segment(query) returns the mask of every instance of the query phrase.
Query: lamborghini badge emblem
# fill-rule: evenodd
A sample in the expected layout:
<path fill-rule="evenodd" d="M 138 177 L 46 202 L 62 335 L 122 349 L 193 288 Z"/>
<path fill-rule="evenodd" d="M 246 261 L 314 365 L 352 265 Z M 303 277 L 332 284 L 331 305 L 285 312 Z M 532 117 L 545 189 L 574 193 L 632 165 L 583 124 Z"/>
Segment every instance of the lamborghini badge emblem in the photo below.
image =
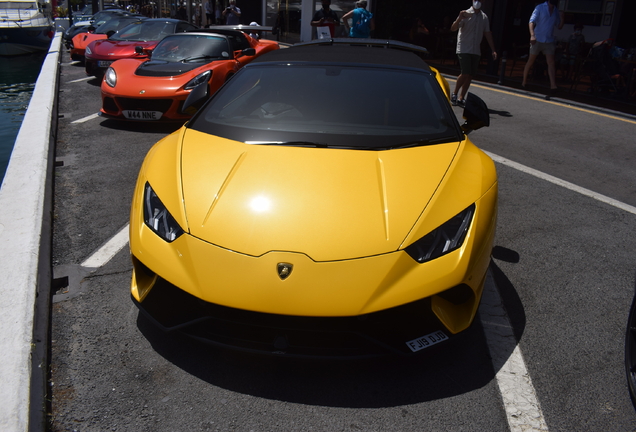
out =
<path fill-rule="evenodd" d="M 277 269 L 278 275 L 282 281 L 289 277 L 293 269 L 293 264 L 287 263 L 278 263 L 277 265 Z"/>

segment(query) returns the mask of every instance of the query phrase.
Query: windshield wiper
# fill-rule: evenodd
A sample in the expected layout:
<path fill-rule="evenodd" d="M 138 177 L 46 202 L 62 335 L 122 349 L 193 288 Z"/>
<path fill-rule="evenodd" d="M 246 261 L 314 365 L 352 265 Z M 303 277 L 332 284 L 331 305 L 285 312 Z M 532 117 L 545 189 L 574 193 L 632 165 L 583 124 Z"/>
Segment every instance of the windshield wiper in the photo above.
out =
<path fill-rule="evenodd" d="M 432 140 L 421 140 L 390 146 L 379 146 L 375 147 L 371 146 L 334 145 L 307 141 L 246 141 L 245 144 L 256 145 L 268 145 L 291 146 L 299 147 L 320 148 L 341 149 L 350 150 L 373 151 L 379 151 L 415 147 L 455 141 L 455 137 L 448 137 Z"/>
<path fill-rule="evenodd" d="M 431 145 L 450 142 L 459 141 L 458 137 L 450 136 L 440 138 L 432 139 L 425 139 L 408 142 L 386 147 L 386 149 L 394 149 L 415 147 Z"/>
<path fill-rule="evenodd" d="M 185 58 L 179 61 L 184 63 L 197 60 L 212 59 L 216 59 L 223 58 L 220 56 L 203 55 L 199 56 L 196 56 Z"/>
<path fill-rule="evenodd" d="M 303 147 L 322 148 L 326 148 L 331 147 L 324 143 L 318 143 L 306 141 L 246 141 L 245 144 L 256 145 L 269 145 L 290 146 Z"/>

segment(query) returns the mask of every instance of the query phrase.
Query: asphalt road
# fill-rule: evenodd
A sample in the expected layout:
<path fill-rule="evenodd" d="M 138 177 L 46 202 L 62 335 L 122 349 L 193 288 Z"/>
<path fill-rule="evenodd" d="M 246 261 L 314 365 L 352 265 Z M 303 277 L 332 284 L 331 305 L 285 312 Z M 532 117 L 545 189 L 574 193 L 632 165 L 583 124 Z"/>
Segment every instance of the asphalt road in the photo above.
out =
<path fill-rule="evenodd" d="M 491 111 L 491 127 L 471 133 L 473 142 L 496 157 L 500 184 L 499 220 L 491 273 L 502 302 L 493 314 L 506 319 L 514 336 L 512 346 L 500 346 L 497 356 L 490 341 L 495 320 L 484 308 L 460 342 L 413 360 L 393 359 L 359 362 L 309 362 L 238 355 L 160 333 L 139 315 L 129 296 L 131 265 L 126 246 L 96 270 L 81 264 L 126 226 L 134 182 L 143 158 L 152 144 L 176 128 L 152 124 L 130 125 L 88 116 L 97 112 L 101 102 L 98 82 L 84 79 L 83 67 L 69 64 L 66 56 L 62 65 L 55 193 L 53 264 L 56 278 L 68 277 L 70 282 L 53 296 L 51 383 L 51 429 L 57 431 L 306 431 L 450 431 L 509 431 L 509 418 L 516 416 L 507 400 L 517 399 L 516 409 L 524 410 L 525 398 L 500 379 L 511 359 L 526 366 L 523 375 L 541 409 L 535 429 L 558 431 L 636 430 L 636 414 L 628 394 L 623 364 L 623 338 L 629 307 L 635 289 L 636 249 L 636 120 L 476 84 L 470 90 L 484 99 Z"/>

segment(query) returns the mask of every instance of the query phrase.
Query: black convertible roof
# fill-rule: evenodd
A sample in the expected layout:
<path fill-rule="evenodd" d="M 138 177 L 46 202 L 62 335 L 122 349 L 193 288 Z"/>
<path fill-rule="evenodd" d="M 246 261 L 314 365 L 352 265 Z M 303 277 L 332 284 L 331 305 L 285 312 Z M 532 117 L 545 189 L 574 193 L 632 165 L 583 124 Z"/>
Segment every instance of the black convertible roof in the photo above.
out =
<path fill-rule="evenodd" d="M 349 39 L 334 39 L 297 44 L 290 47 L 272 51 L 253 60 L 250 64 L 274 62 L 306 62 L 360 64 L 387 65 L 422 69 L 430 72 L 430 66 L 421 58 L 427 54 L 426 49 L 418 46 L 396 41 L 365 39 L 353 40 Z"/>

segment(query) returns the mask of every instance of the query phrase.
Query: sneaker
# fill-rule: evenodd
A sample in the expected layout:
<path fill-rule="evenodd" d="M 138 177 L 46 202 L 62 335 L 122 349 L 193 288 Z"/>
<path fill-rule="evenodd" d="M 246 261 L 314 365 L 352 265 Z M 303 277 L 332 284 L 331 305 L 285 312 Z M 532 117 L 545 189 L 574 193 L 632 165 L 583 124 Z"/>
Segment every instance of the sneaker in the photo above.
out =
<path fill-rule="evenodd" d="M 451 105 L 453 106 L 457 106 L 457 95 L 454 93 L 452 93 L 451 96 Z"/>
<path fill-rule="evenodd" d="M 466 103 L 465 99 L 460 99 L 462 100 L 457 100 L 457 105 L 463 108 L 464 106 L 465 108 L 465 103 Z"/>

